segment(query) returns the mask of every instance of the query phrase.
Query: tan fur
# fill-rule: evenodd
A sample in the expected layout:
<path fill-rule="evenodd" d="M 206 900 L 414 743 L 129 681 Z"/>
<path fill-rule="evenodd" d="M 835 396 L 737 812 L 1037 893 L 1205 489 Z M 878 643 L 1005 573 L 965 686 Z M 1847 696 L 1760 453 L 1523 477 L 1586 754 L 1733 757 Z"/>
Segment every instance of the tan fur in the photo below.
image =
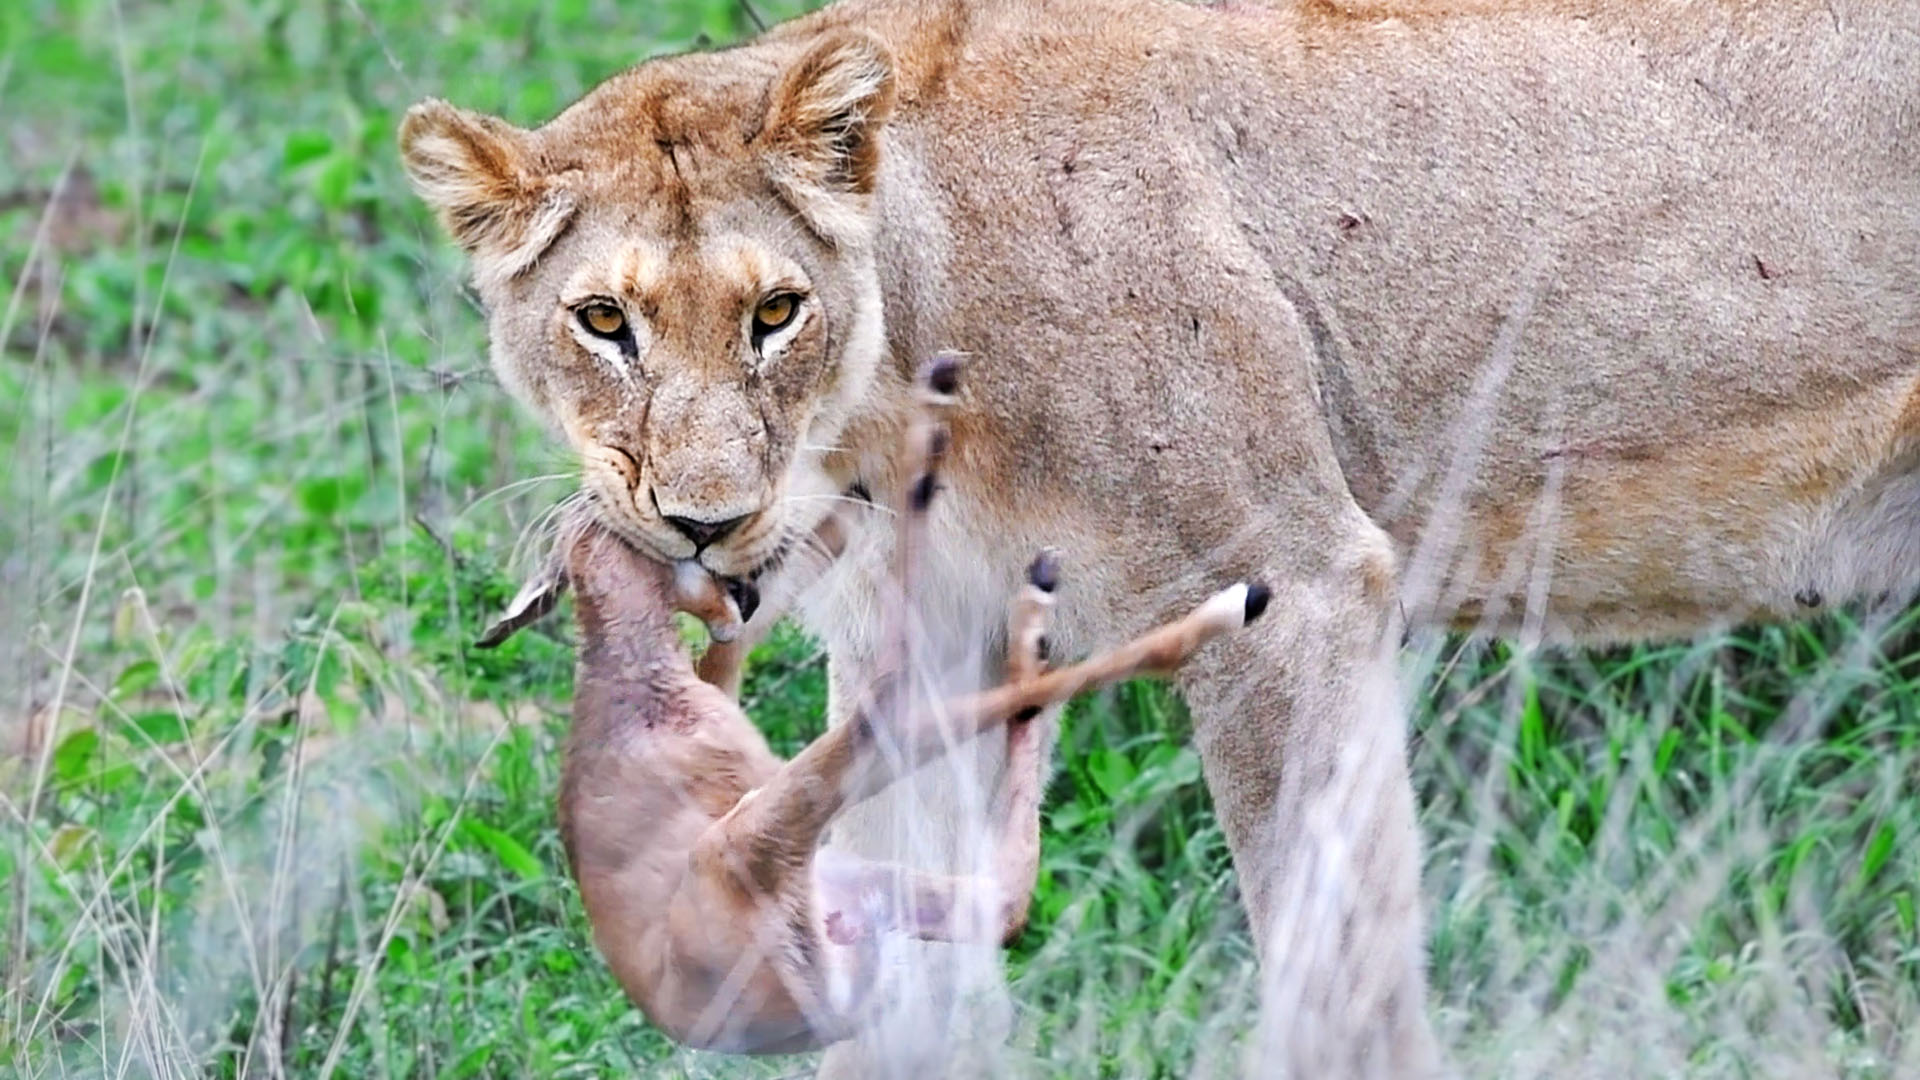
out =
<path fill-rule="evenodd" d="M 1237 860 L 1268 977 L 1261 1060 L 1307 1075 L 1413 1074 L 1434 1061 L 1423 1013 L 1416 844 L 1391 656 L 1402 620 L 1589 640 L 1663 635 L 1911 590 L 1920 578 L 1915 384 L 1920 372 L 1920 6 L 1855 0 L 1224 4 L 1201 8 L 1154 0 L 846 0 L 733 51 L 657 60 L 611 79 L 543 128 L 518 132 L 429 106 L 408 118 L 408 167 L 474 255 L 504 380 L 576 442 L 621 445 L 637 471 L 589 481 L 622 500 L 610 523 L 669 559 L 693 550 L 652 511 L 753 520 L 699 558 L 725 575 L 760 568 L 855 481 L 887 491 L 910 367 L 939 347 L 973 355 L 949 470 L 953 497 L 932 522 L 944 545 L 973 553 L 927 620 L 957 648 L 996 636 L 999 615 L 969 597 L 1009 583 L 1032 546 L 1057 542 L 1076 588 L 1061 601 L 1060 635 L 1085 647 L 1140 628 L 1233 576 L 1272 579 L 1278 619 L 1222 648 L 1183 678 L 1210 787 Z M 561 283 L 641 242 L 665 253 L 661 280 L 622 299 L 653 324 L 640 377 L 612 380 L 556 330 Z M 804 611 L 830 644 L 838 709 L 878 654 L 867 627 L 884 542 Z M 741 330 L 761 269 L 791 263 L 805 275 L 812 319 L 782 364 L 755 365 Z M 503 232 L 561 189 L 574 200 L 569 226 L 532 260 Z M 478 214 L 476 192 L 508 201 Z"/>

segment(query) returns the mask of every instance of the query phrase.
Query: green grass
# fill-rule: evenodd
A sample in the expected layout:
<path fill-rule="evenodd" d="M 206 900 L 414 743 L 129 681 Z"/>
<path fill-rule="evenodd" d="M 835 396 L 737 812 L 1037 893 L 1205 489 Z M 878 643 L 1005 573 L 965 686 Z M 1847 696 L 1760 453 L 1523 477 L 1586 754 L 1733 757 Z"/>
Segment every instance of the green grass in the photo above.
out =
<path fill-rule="evenodd" d="M 430 93 L 532 123 L 639 56 L 738 37 L 750 27 L 737 3 L 323 0 L 23 0 L 0 8 L 0 263 L 8 286 L 0 360 L 0 797 L 0 1071 L 30 1077 L 148 1074 L 407 1076 L 784 1075 L 804 1066 L 677 1051 L 628 1007 L 591 948 L 555 836 L 550 800 L 572 656 L 557 624 L 484 654 L 465 644 L 512 591 L 514 542 L 566 486 L 567 457 L 509 404 L 485 371 L 483 333 L 452 253 L 404 187 L 392 147 L 398 111 Z M 1448 640 L 1411 651 L 1437 1020 L 1456 1061 L 1473 1076 L 1920 1076 L 1920 679 L 1908 618 L 1748 631 L 1684 645 L 1560 657 Z M 1038 1075 L 1231 1073 L 1253 1008 L 1253 965 L 1226 854 L 1174 701 L 1143 685 L 1080 704 L 1070 714 L 1050 798 L 1036 923 L 1009 960 L 1018 1013 L 1014 1053 Z M 816 731 L 824 685 L 812 643 L 788 631 L 755 655 L 747 697 L 776 744 L 791 750 Z"/>

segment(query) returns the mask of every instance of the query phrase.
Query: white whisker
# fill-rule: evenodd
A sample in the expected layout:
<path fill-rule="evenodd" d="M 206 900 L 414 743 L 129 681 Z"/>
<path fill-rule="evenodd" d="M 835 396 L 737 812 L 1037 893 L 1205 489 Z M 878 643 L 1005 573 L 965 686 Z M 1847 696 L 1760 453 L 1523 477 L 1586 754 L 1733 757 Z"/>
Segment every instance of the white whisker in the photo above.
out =
<path fill-rule="evenodd" d="M 577 513 L 592 497 L 586 490 L 576 489 L 538 514 L 525 525 L 516 539 L 509 557 L 509 564 L 519 566 L 541 563 L 558 543 L 566 522 L 575 518 Z"/>
<path fill-rule="evenodd" d="M 529 487 L 552 480 L 567 480 L 578 481 L 581 475 L 578 469 L 568 471 L 544 474 L 520 479 L 502 485 L 479 496 L 465 507 L 456 515 L 456 519 L 464 516 L 478 509 L 489 502 Z"/>
<path fill-rule="evenodd" d="M 841 502 L 870 509 L 891 516 L 896 513 L 892 509 L 870 501 L 851 496 L 839 494 L 812 494 L 808 495 L 790 495 L 782 497 L 782 504 L 810 501 L 818 501 Z"/>

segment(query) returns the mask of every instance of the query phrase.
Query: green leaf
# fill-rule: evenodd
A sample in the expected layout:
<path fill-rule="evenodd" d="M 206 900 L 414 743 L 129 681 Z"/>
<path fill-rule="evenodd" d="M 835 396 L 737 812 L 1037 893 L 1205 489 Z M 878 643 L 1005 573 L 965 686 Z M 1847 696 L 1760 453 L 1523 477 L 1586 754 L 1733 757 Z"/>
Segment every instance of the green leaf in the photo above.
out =
<path fill-rule="evenodd" d="M 487 1066 L 496 1049 L 496 1044 L 484 1043 L 470 1049 L 456 1061 L 452 1067 L 443 1074 L 449 1080 L 460 1080 L 477 1074 Z"/>
<path fill-rule="evenodd" d="M 133 715 L 127 722 L 128 727 L 139 734 L 134 737 L 135 743 L 143 745 L 149 742 L 163 746 L 185 741 L 188 731 L 187 723 L 178 713 L 171 711 L 152 711 Z"/>
<path fill-rule="evenodd" d="M 1116 798 L 1127 786 L 1136 773 L 1130 760 L 1123 754 L 1111 750 L 1099 749 L 1089 754 L 1087 760 L 1087 772 L 1103 795 L 1110 799 Z"/>
<path fill-rule="evenodd" d="M 353 183 L 363 169 L 360 163 L 351 155 L 341 154 L 331 158 L 322 166 L 314 180 L 314 192 L 322 205 L 332 209 L 339 209 L 346 204 Z"/>
<path fill-rule="evenodd" d="M 365 477 L 350 474 L 345 476 L 325 476 L 308 478 L 298 483 L 295 489 L 296 503 L 306 512 L 317 517 L 327 518 L 353 505 L 364 492 L 367 481 Z"/>
<path fill-rule="evenodd" d="M 1681 744 L 1681 731 L 1677 728 L 1669 728 L 1662 736 L 1656 749 L 1653 767 L 1654 775 L 1664 780 L 1668 773 L 1675 755 Z"/>
<path fill-rule="evenodd" d="M 1087 808 L 1080 802 L 1067 802 L 1049 810 L 1046 821 L 1051 831 L 1058 833 L 1070 833 L 1079 829 L 1086 822 L 1088 815 Z"/>
<path fill-rule="evenodd" d="M 1538 682 L 1529 677 L 1525 684 L 1519 736 L 1519 759 L 1524 768 L 1537 768 L 1546 742 L 1544 713 L 1541 705 Z"/>
<path fill-rule="evenodd" d="M 1885 865 L 1895 847 L 1896 831 L 1892 823 L 1888 822 L 1880 825 L 1869 842 L 1862 861 L 1860 877 L 1860 884 L 1870 884 Z"/>
<path fill-rule="evenodd" d="M 545 869 L 539 860 L 513 837 L 478 820 L 469 818 L 462 821 L 460 828 L 463 835 L 488 850 L 508 869 L 525 881 L 531 882 L 541 880 L 545 875 Z"/>
<path fill-rule="evenodd" d="M 293 132 L 286 139 L 283 152 L 283 163 L 286 168 L 293 169 L 327 155 L 333 149 L 333 141 L 330 135 L 321 131 L 306 130 Z"/>
<path fill-rule="evenodd" d="M 155 660 L 145 659 L 129 664 L 116 679 L 112 689 L 112 697 L 123 700 L 153 684 L 159 674 L 159 665 Z"/>
<path fill-rule="evenodd" d="M 80 824 L 68 823 L 56 829 L 48 843 L 48 850 L 61 866 L 71 868 L 88 843 L 96 839 L 95 831 Z"/>
<path fill-rule="evenodd" d="M 61 781 L 75 781 L 86 773 L 97 751 L 100 739 L 98 733 L 90 728 L 84 728 L 68 734 L 53 751 L 53 771 Z"/>

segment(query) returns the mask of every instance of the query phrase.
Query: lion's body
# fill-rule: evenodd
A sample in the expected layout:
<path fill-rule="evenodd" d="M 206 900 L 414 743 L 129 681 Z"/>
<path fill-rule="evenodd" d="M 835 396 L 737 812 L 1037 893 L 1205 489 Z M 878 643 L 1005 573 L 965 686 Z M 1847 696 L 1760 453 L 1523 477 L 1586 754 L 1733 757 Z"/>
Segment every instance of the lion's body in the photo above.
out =
<path fill-rule="evenodd" d="M 928 623 L 959 653 L 993 634 L 999 597 L 1037 544 L 1059 546 L 1077 584 L 1058 617 L 1074 648 L 1089 648 L 1159 619 L 1236 575 L 1277 582 L 1271 629 L 1184 680 L 1207 773 L 1269 961 L 1268 1028 L 1302 1074 L 1414 1068 L 1425 1059 L 1413 827 L 1390 650 L 1405 620 L 1590 639 L 1665 635 L 1915 587 L 1920 566 L 1920 4 L 1745 2 L 1190 7 L 1158 0 L 920 3 L 848 0 L 737 51 L 654 62 L 611 80 L 530 139 L 550 172 L 584 176 L 583 223 L 596 205 L 670 252 L 738 208 L 775 78 L 821 41 L 878 40 L 892 65 L 876 173 L 843 203 L 816 206 L 782 187 L 810 236 L 864 222 L 819 249 L 845 261 L 823 330 L 845 369 L 824 406 L 745 434 L 651 421 L 653 485 L 671 488 L 664 457 L 725 459 L 754 444 L 788 479 L 761 500 L 861 483 L 883 491 L 907 370 L 940 347 L 973 354 L 937 527 L 950 559 Z M 557 280 L 613 241 L 581 224 L 491 297 L 509 381 L 585 444 L 580 382 L 532 390 Z M 807 607 L 830 646 L 839 687 L 874 658 L 858 570 Z M 746 539 L 709 557 L 721 573 L 756 565 Z M 754 500 L 703 474 L 728 516 Z M 1304 911 L 1334 911 L 1346 934 L 1318 933 Z M 883 326 L 886 360 L 853 355 Z"/>
<path fill-rule="evenodd" d="M 1137 538 L 1147 566 L 1215 549 L 1237 523 L 1221 508 L 1257 499 L 1266 462 L 1219 442 L 1221 428 L 1264 441 L 1285 411 L 1314 404 L 1260 343 L 1297 334 L 1347 487 L 1411 563 L 1431 522 L 1449 529 L 1427 609 L 1453 621 L 1495 620 L 1540 584 L 1554 620 L 1580 636 L 1645 637 L 1912 586 L 1920 572 L 1915 490 L 1906 484 L 1920 425 L 1920 8 L 1831 12 L 1821 5 L 1616 5 L 1587 17 L 1529 4 L 1504 17 L 1391 19 L 1117 4 L 1078 4 L 1085 17 L 1044 16 L 1045 4 L 978 10 L 959 50 L 917 46 L 946 29 L 939 17 L 835 15 L 905 37 L 900 56 L 937 55 L 945 94 L 903 103 L 889 133 L 929 171 L 918 192 L 884 192 L 910 242 L 884 246 L 897 353 L 942 342 L 973 350 L 991 367 L 978 495 L 1008 502 L 996 520 L 1065 513 L 1109 537 Z M 933 295 L 946 318 L 900 320 Z M 1080 504 L 1056 511 L 1043 491 Z"/>

